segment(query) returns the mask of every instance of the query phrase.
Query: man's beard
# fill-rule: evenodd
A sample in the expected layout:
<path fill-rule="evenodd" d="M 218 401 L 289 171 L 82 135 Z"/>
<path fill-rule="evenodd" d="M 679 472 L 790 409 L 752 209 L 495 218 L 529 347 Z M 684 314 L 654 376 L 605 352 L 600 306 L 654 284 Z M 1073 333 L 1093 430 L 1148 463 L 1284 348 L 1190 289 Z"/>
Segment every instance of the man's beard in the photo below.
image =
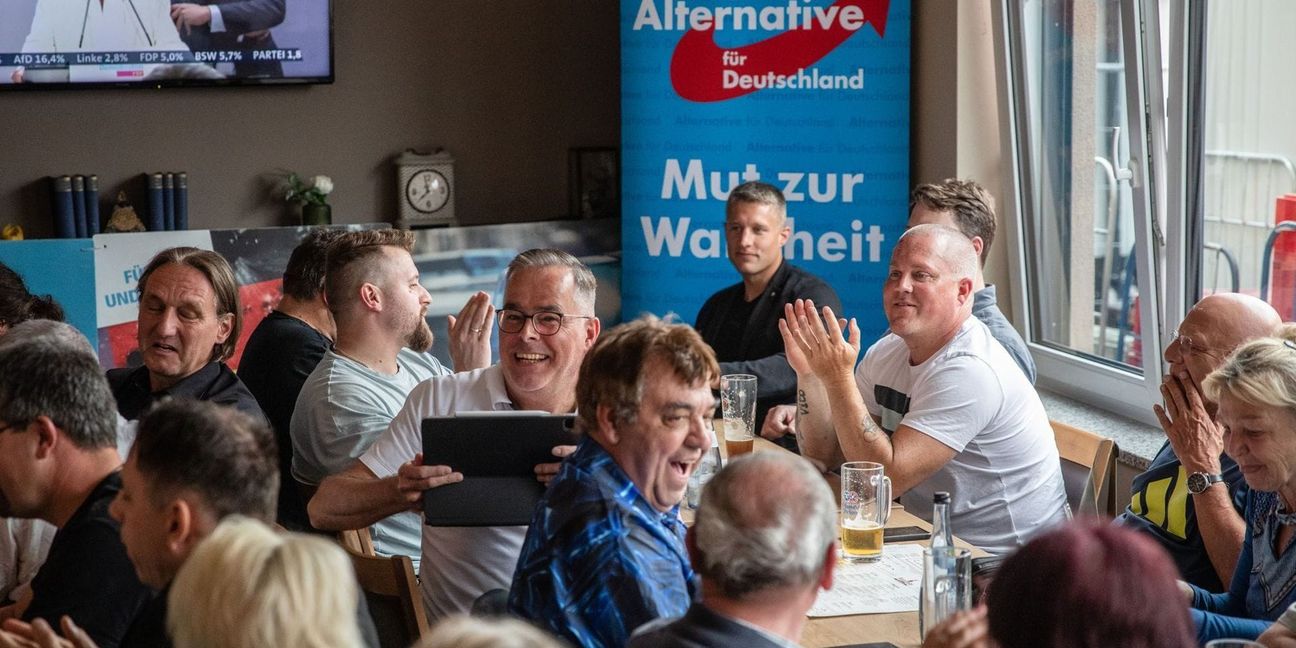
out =
<path fill-rule="evenodd" d="M 434 337 L 425 319 L 420 316 L 416 325 L 412 331 L 406 337 L 405 346 L 417 352 L 423 353 L 429 351 L 433 345 Z"/>

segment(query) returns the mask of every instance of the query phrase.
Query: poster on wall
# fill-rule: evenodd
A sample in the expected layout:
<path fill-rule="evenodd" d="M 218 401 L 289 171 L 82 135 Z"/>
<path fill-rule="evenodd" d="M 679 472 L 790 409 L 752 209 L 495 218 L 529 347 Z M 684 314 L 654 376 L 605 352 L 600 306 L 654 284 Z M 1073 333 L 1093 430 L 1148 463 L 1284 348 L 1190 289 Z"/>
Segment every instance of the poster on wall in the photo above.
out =
<path fill-rule="evenodd" d="M 97 340 L 101 364 L 106 368 L 140 365 L 137 338 L 139 276 L 153 256 L 167 247 L 188 246 L 216 251 L 230 263 L 238 289 L 242 326 L 235 352 L 226 364 L 237 371 L 247 339 L 264 317 L 277 307 L 283 295 L 282 276 L 292 251 L 310 230 L 309 226 L 103 235 L 95 236 L 93 257 L 98 324 Z M 435 335 L 432 353 L 448 366 L 452 365 L 446 344 L 447 315 L 456 315 L 475 291 L 487 291 L 497 308 L 503 305 L 504 273 L 510 260 L 520 251 L 536 247 L 551 247 L 565 250 L 588 264 L 599 283 L 595 311 L 607 327 L 617 322 L 620 308 L 619 220 L 613 219 L 541 222 L 422 230 L 416 232 L 412 255 L 422 283 L 432 297 L 425 316 Z M 334 226 L 354 230 L 389 226 L 384 224 Z M 89 251 L 89 240 L 78 241 Z"/>
<path fill-rule="evenodd" d="M 910 2 L 901 0 L 621 0 L 624 315 L 675 313 L 690 324 L 708 295 L 741 279 L 726 257 L 723 208 L 730 189 L 745 181 L 760 180 L 778 186 L 785 195 L 792 234 L 783 249 L 785 259 L 826 279 L 841 297 L 846 317 L 858 317 L 866 346 L 886 330 L 880 299 L 890 251 L 906 224 L 909 175 Z"/>
<path fill-rule="evenodd" d="M 277 307 L 282 295 L 282 274 L 292 251 L 312 228 L 306 227 L 268 228 L 108 234 L 95 236 L 95 280 L 98 303 L 98 346 L 101 364 L 106 368 L 137 366 L 142 362 L 138 352 L 137 333 L 139 278 L 147 264 L 159 252 L 170 247 L 187 246 L 216 251 L 230 263 L 237 287 L 242 321 L 235 352 L 226 363 L 236 371 L 247 339 L 264 317 Z"/>
<path fill-rule="evenodd" d="M 50 295 L 64 311 L 65 321 L 78 329 L 92 342 L 96 339 L 96 304 L 94 286 L 80 278 L 91 276 L 93 272 L 94 257 L 91 239 L 47 239 L 0 242 L 0 262 L 19 274 L 31 293 L 40 296 Z"/>

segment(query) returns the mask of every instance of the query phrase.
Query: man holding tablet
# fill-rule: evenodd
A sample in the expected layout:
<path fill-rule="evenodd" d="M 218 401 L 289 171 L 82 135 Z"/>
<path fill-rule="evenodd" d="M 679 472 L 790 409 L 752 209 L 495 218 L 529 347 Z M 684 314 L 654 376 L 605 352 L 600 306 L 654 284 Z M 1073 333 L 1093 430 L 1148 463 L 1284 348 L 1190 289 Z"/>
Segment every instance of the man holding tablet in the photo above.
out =
<path fill-rule="evenodd" d="M 498 314 L 500 363 L 483 369 L 430 379 L 417 386 L 393 421 L 366 452 L 341 473 L 324 480 L 308 508 L 313 525 L 325 529 L 361 528 L 398 511 L 420 510 L 424 490 L 463 480 L 447 466 L 424 466 L 422 459 L 422 420 L 428 417 L 453 415 L 460 412 L 524 410 L 566 414 L 575 410 L 577 376 L 582 360 L 600 333 L 600 322 L 594 314 L 596 280 L 590 270 L 576 258 L 558 250 L 540 249 L 523 252 L 511 262 L 507 271 L 503 307 Z M 487 591 L 508 588 L 527 527 L 434 527 L 422 526 L 422 560 L 419 571 L 424 602 L 432 619 L 468 611 L 476 599 Z M 547 482 L 558 470 L 559 462 L 536 465 L 537 478 Z M 491 322 L 468 323 L 470 330 L 489 337 Z M 558 458 L 572 453 L 574 446 L 560 446 L 553 450 Z"/>

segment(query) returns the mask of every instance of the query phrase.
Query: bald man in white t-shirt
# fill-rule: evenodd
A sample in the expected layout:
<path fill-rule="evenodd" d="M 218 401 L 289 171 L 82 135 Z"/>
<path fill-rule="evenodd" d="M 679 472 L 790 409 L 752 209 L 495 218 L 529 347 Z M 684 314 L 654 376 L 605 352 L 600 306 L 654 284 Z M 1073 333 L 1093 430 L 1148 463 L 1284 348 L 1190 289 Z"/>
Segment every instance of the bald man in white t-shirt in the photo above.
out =
<path fill-rule="evenodd" d="M 845 460 L 883 463 L 897 496 L 915 514 L 930 517 L 933 492 L 948 491 L 952 493 L 951 524 L 956 535 L 991 553 L 1008 553 L 1040 531 L 1069 517 L 1057 450 L 1045 410 L 1029 381 L 985 325 L 972 316 L 976 254 L 971 242 L 957 230 L 939 225 L 920 225 L 912 228 L 896 243 L 882 296 L 890 332 L 870 348 L 856 371 L 854 367 L 860 349 L 859 328 L 852 319 L 847 340 L 832 309 L 824 309 L 825 327 L 807 301 L 787 306 L 781 326 L 790 362 L 798 375 L 798 434 L 803 454 L 834 467 Z"/>

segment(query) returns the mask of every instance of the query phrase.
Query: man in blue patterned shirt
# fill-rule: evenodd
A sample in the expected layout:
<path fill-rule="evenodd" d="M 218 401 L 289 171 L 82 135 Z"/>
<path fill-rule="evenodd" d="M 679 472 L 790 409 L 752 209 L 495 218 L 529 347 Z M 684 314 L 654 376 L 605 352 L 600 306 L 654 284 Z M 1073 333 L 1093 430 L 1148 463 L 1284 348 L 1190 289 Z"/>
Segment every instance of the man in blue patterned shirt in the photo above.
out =
<path fill-rule="evenodd" d="M 683 615 L 697 595 L 697 583 L 684 546 L 684 526 L 678 517 L 678 505 L 686 489 L 688 478 L 711 441 L 711 419 L 715 405 L 709 386 L 719 371 L 713 352 L 691 327 L 645 318 L 615 328 L 600 339 L 582 363 L 577 386 L 578 423 L 586 437 L 558 473 L 534 514 L 515 573 L 509 600 L 510 610 L 581 646 L 623 646 L 636 627 L 655 618 Z"/>

